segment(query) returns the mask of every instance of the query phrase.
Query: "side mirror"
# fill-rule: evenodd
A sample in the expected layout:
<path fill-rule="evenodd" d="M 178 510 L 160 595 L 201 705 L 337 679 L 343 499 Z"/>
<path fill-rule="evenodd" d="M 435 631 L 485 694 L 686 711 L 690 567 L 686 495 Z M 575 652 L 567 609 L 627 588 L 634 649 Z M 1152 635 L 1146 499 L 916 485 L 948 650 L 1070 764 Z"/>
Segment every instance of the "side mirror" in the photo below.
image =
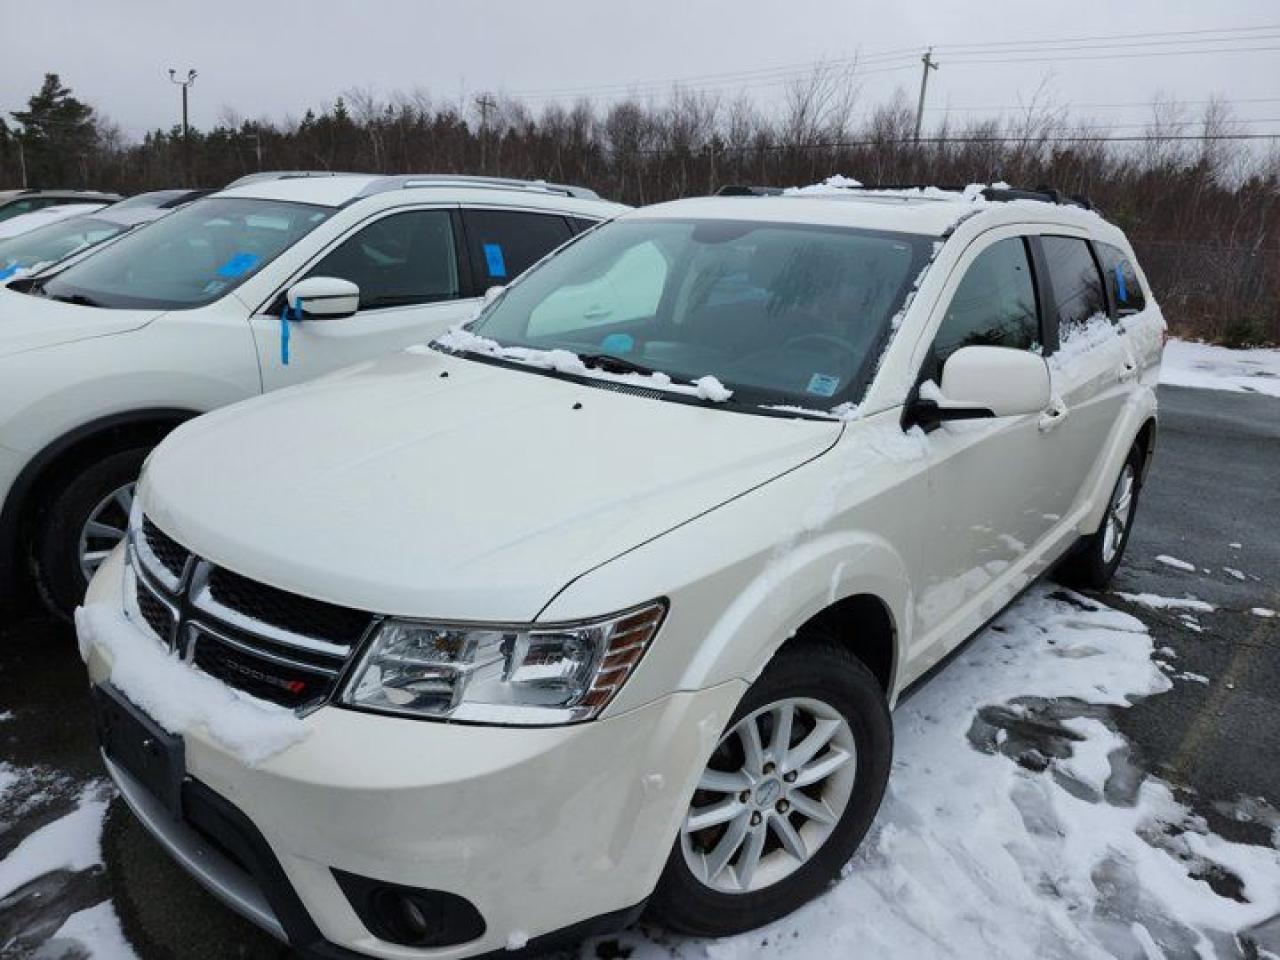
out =
<path fill-rule="evenodd" d="M 305 318 L 317 320 L 342 318 L 353 315 L 359 310 L 360 292 L 358 286 L 350 281 L 327 277 L 309 277 L 293 285 L 286 294 L 287 302 L 291 310 L 300 312 Z"/>
<path fill-rule="evenodd" d="M 486 307 L 499 297 L 505 290 L 505 286 L 501 285 L 494 285 L 486 289 L 483 295 L 483 302 Z"/>
<path fill-rule="evenodd" d="M 1050 374 L 1044 358 L 1027 350 L 988 346 L 970 346 L 959 349 L 945 361 L 939 398 L 918 398 L 909 412 L 909 420 L 925 427 L 946 421 L 1018 416 L 1041 412 L 1049 406 L 1051 394 Z"/>

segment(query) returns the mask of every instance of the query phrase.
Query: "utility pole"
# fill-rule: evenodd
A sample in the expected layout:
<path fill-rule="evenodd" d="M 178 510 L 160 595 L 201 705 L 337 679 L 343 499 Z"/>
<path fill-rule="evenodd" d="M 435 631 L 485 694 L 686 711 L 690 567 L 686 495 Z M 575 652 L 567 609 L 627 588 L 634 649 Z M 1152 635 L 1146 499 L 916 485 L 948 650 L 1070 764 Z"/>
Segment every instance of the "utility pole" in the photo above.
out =
<path fill-rule="evenodd" d="M 481 113 L 480 137 L 481 145 L 481 172 L 483 173 L 487 171 L 486 149 L 488 118 L 489 110 L 496 108 L 496 101 L 486 92 L 479 96 L 476 101 Z"/>
<path fill-rule="evenodd" d="M 28 186 L 27 171 L 25 160 L 24 141 L 26 133 L 25 128 L 23 133 L 18 139 L 18 148 L 22 188 L 26 190 Z"/>
<path fill-rule="evenodd" d="M 194 84 L 197 74 L 196 69 L 189 69 L 185 80 L 178 79 L 176 70 L 171 67 L 168 71 L 170 80 L 182 88 L 182 121 L 184 165 L 184 174 L 188 187 L 191 182 L 191 170 L 188 113 L 188 90 Z"/>
<path fill-rule="evenodd" d="M 261 135 L 256 133 L 251 135 L 255 143 L 255 149 L 257 170 L 261 171 L 262 167 L 262 150 Z"/>
<path fill-rule="evenodd" d="M 932 50 L 930 46 L 922 58 L 923 70 L 914 131 L 914 141 L 918 143 L 921 135 L 923 112 L 929 75 L 929 71 L 938 69 L 939 64 L 932 59 Z"/>

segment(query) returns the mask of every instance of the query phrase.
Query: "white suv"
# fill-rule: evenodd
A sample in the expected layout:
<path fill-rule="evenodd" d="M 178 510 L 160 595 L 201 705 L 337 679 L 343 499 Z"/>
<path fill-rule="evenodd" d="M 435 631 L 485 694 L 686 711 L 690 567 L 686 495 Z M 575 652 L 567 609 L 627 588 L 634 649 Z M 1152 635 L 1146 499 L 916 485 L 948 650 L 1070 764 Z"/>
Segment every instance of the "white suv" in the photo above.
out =
<path fill-rule="evenodd" d="M 200 413 L 422 341 L 471 316 L 484 290 L 502 284 L 581 231 L 628 208 L 601 201 L 590 190 L 521 181 L 441 176 L 267 176 L 207 197 L 58 271 L 0 289 L 0 601 L 14 593 L 20 560 L 31 559 L 42 594 L 52 607 L 69 615 L 82 596 L 89 575 L 123 536 L 133 481 L 146 454 L 173 426 Z"/>
<path fill-rule="evenodd" d="M 892 763 L 890 709 L 901 694 L 1055 563 L 1079 583 L 1103 585 L 1121 559 L 1154 441 L 1157 373 L 1165 325 L 1121 232 L 1096 214 L 1045 195 L 991 188 L 967 193 L 842 191 L 840 195 L 719 197 L 671 203 L 632 212 L 576 240 L 509 287 L 466 330 L 309 386 L 220 411 L 178 429 L 148 460 L 128 541 L 97 574 L 77 619 L 108 768 L 130 805 L 179 860 L 227 903 L 311 956 L 464 957 L 528 945 L 531 950 L 627 922 L 643 907 L 670 929 L 715 937 L 774 920 L 823 890 L 854 852 L 877 811 Z"/>

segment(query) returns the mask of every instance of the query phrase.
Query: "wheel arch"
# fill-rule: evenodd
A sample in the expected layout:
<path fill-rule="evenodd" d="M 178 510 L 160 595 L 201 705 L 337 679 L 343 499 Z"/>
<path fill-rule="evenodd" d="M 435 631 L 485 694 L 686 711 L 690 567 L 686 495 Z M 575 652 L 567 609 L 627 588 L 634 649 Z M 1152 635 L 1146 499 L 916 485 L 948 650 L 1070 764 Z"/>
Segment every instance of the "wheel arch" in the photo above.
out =
<path fill-rule="evenodd" d="M 1077 533 L 1082 536 L 1090 536 L 1098 530 L 1102 522 L 1112 489 L 1122 465 L 1136 444 L 1145 451 L 1141 479 L 1145 481 L 1150 468 L 1158 431 L 1157 412 L 1154 390 L 1143 390 L 1128 402 L 1121 412 L 1106 444 L 1081 492 L 1081 496 L 1089 507 L 1076 527 Z"/>
<path fill-rule="evenodd" d="M 25 557 L 28 542 L 44 506 L 63 480 L 86 462 L 105 453 L 134 446 L 157 443 L 175 427 L 198 415 L 198 411 L 179 408 L 149 408 L 110 415 L 82 424 L 50 442 L 28 461 L 11 486 L 0 511 L 0 598 L 12 598 L 18 587 L 21 558 Z"/>

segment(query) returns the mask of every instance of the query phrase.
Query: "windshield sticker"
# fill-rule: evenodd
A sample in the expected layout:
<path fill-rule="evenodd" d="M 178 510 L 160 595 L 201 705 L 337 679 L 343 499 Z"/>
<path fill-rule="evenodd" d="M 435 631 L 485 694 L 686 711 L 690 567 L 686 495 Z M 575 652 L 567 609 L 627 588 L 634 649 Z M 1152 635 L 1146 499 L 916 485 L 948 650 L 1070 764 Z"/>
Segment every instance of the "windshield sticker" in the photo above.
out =
<path fill-rule="evenodd" d="M 262 258 L 258 254 L 242 252 L 234 255 L 219 268 L 217 272 L 218 276 L 231 279 L 239 277 L 256 267 Z"/>
<path fill-rule="evenodd" d="M 605 352 L 617 354 L 623 354 L 630 353 L 634 346 L 634 339 L 631 335 L 624 333 L 612 333 L 603 338 L 600 345 L 600 349 Z"/>
<path fill-rule="evenodd" d="M 493 278 L 505 278 L 507 274 L 503 252 L 501 245 L 496 243 L 485 243 L 483 247 L 489 276 Z"/>
<path fill-rule="evenodd" d="M 838 376 L 820 373 L 813 373 L 806 389 L 808 393 L 829 398 L 835 394 L 840 380 Z"/>

